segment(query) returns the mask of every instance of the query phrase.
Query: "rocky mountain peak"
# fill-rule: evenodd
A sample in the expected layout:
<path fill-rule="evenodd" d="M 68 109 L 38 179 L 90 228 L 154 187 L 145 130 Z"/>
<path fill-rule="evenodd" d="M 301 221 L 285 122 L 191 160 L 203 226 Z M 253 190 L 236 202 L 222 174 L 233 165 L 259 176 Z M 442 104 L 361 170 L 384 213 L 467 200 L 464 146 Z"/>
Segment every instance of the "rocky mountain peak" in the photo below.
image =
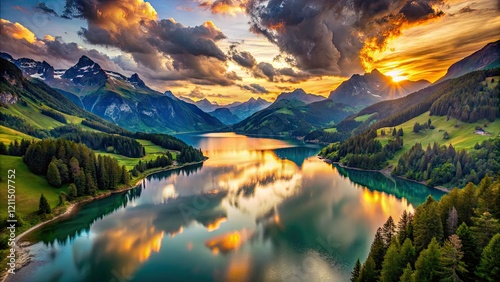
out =
<path fill-rule="evenodd" d="M 141 79 L 137 73 L 134 73 L 129 79 L 128 77 L 128 81 L 135 85 L 139 87 L 146 87 L 146 85 L 142 79 Z"/>
<path fill-rule="evenodd" d="M 87 86 L 102 84 L 107 80 L 108 76 L 104 70 L 96 63 L 88 57 L 84 55 L 79 60 L 77 64 L 67 70 L 62 76 L 62 78 L 69 79 L 74 83 Z"/>

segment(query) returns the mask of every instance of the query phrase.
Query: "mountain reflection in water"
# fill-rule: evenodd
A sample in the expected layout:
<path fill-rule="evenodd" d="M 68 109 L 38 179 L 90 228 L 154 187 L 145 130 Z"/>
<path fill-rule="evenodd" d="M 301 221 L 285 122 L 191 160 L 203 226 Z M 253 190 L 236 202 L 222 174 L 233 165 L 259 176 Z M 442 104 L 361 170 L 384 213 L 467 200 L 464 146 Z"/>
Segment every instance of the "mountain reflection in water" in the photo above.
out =
<path fill-rule="evenodd" d="M 293 143 L 285 140 L 247 137 L 231 133 L 214 133 L 203 135 L 183 135 L 178 137 L 195 146 L 201 147 L 209 158 L 205 163 L 151 175 L 136 188 L 86 205 L 73 217 L 44 226 L 30 236 L 29 240 L 41 242 L 28 248 L 34 256 L 31 264 L 9 277 L 9 281 L 31 281 L 29 277 L 38 277 L 37 281 L 146 281 L 281 281 L 297 280 L 326 281 L 348 281 L 351 269 L 357 258 L 365 260 L 375 231 L 390 216 L 397 219 L 404 210 L 411 210 L 431 193 L 437 199 L 443 194 L 424 186 L 400 180 L 389 179 L 378 173 L 349 170 L 328 165 L 315 157 L 320 147 Z"/>

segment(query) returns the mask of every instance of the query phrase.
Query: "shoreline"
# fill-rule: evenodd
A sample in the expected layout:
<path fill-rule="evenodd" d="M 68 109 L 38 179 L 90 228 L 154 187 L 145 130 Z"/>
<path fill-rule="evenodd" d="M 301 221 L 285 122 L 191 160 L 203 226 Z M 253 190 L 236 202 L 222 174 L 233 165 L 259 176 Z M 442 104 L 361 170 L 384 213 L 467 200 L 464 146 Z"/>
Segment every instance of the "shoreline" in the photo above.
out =
<path fill-rule="evenodd" d="M 340 167 L 352 170 L 371 172 L 376 172 L 380 173 L 389 178 L 399 178 L 399 179 L 416 183 L 423 185 L 432 189 L 435 189 L 445 193 L 450 193 L 448 192 L 452 191 L 445 187 L 439 186 L 429 186 L 422 182 L 416 181 L 418 180 L 409 179 L 403 176 L 395 176 L 391 175 L 390 169 L 386 168 L 379 170 L 369 170 L 346 166 L 341 164 L 337 162 L 332 162 L 331 160 L 321 157 L 317 156 L 326 163 L 338 165 Z"/>
<path fill-rule="evenodd" d="M 69 218 L 77 213 L 83 205 L 106 198 L 114 194 L 122 193 L 135 188 L 150 175 L 171 170 L 182 168 L 187 166 L 199 164 L 205 162 L 208 158 L 205 159 L 205 160 L 167 167 L 149 172 L 139 178 L 136 183 L 116 190 L 107 191 L 92 197 L 82 199 L 79 201 L 70 203 L 63 212 L 45 221 L 40 222 L 16 236 L 15 245 L 17 255 L 15 271 L 17 271 L 26 266 L 31 262 L 31 255 L 25 248 L 38 242 L 23 241 L 22 239 L 29 234 L 38 229 L 57 220 L 65 218 Z M 9 275 L 7 271 L 3 276 L 1 282 L 5 282 Z"/>

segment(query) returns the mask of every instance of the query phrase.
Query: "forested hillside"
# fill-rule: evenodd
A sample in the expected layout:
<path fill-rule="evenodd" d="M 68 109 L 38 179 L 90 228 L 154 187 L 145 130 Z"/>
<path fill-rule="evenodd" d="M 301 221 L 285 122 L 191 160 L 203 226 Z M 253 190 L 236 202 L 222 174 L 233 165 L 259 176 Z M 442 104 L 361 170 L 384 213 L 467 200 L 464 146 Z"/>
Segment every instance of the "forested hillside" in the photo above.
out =
<path fill-rule="evenodd" d="M 378 228 L 367 259 L 362 265 L 358 259 L 352 272 L 352 281 L 500 281 L 500 170 L 494 177 L 486 176 L 481 180 L 478 186 L 470 183 L 460 190 L 456 188 L 438 201 L 429 196 L 425 202 L 417 207 L 414 213 L 404 211 L 397 224 L 391 216 L 382 227 Z"/>
<path fill-rule="evenodd" d="M 353 113 L 355 109 L 343 104 L 335 103 L 331 100 L 324 100 L 307 104 L 305 102 L 295 99 L 282 99 L 274 103 L 270 106 L 256 113 L 242 121 L 232 126 L 232 129 L 237 132 L 247 134 L 272 135 L 292 136 L 301 137 L 316 129 L 332 125 Z"/>
<path fill-rule="evenodd" d="M 450 187 L 457 185 L 462 188 L 468 180 L 476 184 L 482 177 L 499 169 L 500 151 L 498 139 L 500 126 L 500 85 L 498 81 L 500 77 L 500 69 L 474 72 L 453 80 L 446 81 L 400 99 L 378 103 L 361 111 L 356 118 L 346 119 L 337 125 L 340 131 L 331 133 L 332 137 L 343 136 L 350 126 L 359 126 L 350 138 L 327 146 L 319 153 L 323 157 L 347 166 L 365 169 L 382 169 L 387 167 L 392 170 L 393 174 L 434 186 L 439 185 Z"/>
<path fill-rule="evenodd" d="M 358 133 L 369 127 L 376 128 L 395 126 L 420 115 L 428 111 L 433 115 L 455 117 L 463 121 L 472 122 L 485 118 L 491 121 L 500 117 L 500 110 L 498 106 L 500 101 L 499 90 L 500 69 L 493 69 L 469 73 L 459 78 L 448 80 L 421 90 L 399 99 L 381 102 L 365 108 L 355 115 L 345 119 L 336 126 L 340 131 L 349 130 Z"/>

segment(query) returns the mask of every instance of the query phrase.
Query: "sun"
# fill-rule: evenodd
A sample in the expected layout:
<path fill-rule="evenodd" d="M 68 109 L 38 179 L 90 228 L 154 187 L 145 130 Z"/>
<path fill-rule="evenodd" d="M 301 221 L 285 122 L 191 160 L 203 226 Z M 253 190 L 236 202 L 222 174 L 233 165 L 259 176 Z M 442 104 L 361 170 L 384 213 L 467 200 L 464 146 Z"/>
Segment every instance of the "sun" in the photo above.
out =
<path fill-rule="evenodd" d="M 386 72 L 386 75 L 391 77 L 394 83 L 395 82 L 399 82 L 403 80 L 407 80 L 407 76 L 406 76 L 399 70 L 391 70 L 393 71 Z"/>

